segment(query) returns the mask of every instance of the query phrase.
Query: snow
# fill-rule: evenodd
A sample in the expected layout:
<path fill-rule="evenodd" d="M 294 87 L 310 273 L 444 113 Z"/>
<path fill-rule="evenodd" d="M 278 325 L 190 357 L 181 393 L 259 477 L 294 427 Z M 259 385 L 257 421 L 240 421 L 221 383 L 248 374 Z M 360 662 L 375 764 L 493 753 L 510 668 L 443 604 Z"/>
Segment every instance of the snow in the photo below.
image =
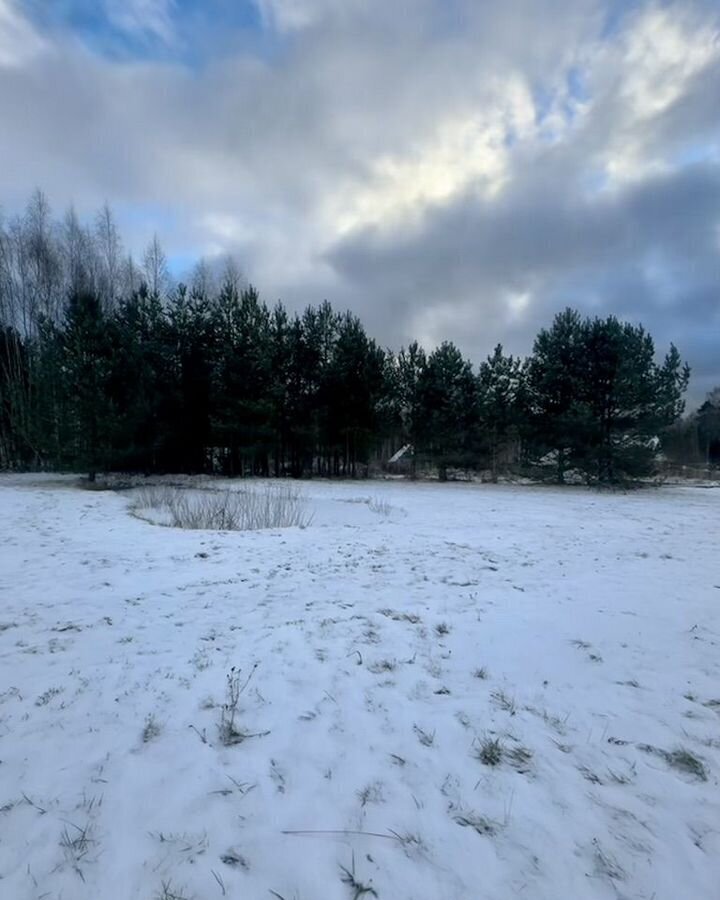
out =
<path fill-rule="evenodd" d="M 314 517 L 311 527 L 246 533 L 192 532 L 156 526 L 130 515 L 127 495 L 79 490 L 72 478 L 0 477 L 0 896 L 8 900 L 214 898 L 447 900 L 597 898 L 712 900 L 718 896 L 720 840 L 720 569 L 717 562 L 720 491 L 675 487 L 624 494 L 509 486 L 360 482 L 303 484 Z M 231 667 L 241 669 L 236 730 L 257 735 L 225 747 L 218 728 Z M 499 740 L 501 762 L 493 767 L 479 760 L 484 741 Z"/>
<path fill-rule="evenodd" d="M 391 464 L 398 462 L 402 458 L 409 452 L 412 450 L 412 445 L 409 444 L 405 444 L 397 451 L 392 455 L 388 461 Z"/>

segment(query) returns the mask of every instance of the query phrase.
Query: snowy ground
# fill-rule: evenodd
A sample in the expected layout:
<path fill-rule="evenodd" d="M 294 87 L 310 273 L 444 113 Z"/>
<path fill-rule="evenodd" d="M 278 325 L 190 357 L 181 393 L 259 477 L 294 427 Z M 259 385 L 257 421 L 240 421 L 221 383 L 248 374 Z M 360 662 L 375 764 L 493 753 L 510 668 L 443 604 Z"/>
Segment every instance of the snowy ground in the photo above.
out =
<path fill-rule="evenodd" d="M 368 483 L 303 485 L 316 514 L 311 528 L 257 533 L 188 532 L 155 526 L 128 515 L 128 499 L 115 493 L 80 491 L 71 480 L 0 477 L 0 896 L 9 900 L 153 900 L 157 898 L 282 898 L 286 900 L 470 900 L 610 898 L 715 900 L 720 882 L 720 491 L 676 488 L 616 495 L 542 488 Z M 240 670 L 240 695 L 234 731 L 253 735 L 226 747 L 218 729 L 232 666 Z"/>

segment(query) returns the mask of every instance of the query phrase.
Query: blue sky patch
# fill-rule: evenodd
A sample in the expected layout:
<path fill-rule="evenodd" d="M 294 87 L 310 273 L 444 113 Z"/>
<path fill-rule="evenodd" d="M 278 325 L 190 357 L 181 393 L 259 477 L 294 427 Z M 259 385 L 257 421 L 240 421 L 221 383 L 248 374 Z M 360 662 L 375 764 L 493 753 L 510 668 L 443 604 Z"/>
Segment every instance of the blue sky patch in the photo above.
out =
<path fill-rule="evenodd" d="M 26 11 L 42 30 L 69 33 L 83 42 L 94 52 L 112 60 L 157 60 L 195 65 L 201 65 L 227 52 L 237 51 L 239 44 L 246 53 L 252 48 L 258 53 L 262 53 L 269 37 L 264 28 L 257 5 L 251 0 L 215 0 L 211 4 L 200 0 L 104 0 L 53 0 L 52 4 L 40 0 L 26 0 Z"/>

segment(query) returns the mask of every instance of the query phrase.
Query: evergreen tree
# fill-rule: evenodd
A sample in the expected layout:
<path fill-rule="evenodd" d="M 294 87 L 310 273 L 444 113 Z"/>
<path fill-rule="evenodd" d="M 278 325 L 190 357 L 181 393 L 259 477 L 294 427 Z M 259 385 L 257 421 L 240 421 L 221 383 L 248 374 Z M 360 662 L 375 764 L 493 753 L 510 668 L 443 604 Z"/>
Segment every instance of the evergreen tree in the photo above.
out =
<path fill-rule="evenodd" d="M 696 418 L 699 449 L 702 451 L 703 460 L 708 467 L 720 463 L 720 386 L 709 393 L 706 399 L 697 411 Z"/>
<path fill-rule="evenodd" d="M 484 448 L 489 460 L 494 481 L 502 464 L 509 461 L 510 448 L 515 447 L 516 455 L 523 410 L 525 379 L 525 369 L 523 361 L 519 358 L 504 355 L 502 345 L 497 345 L 492 355 L 480 365 L 478 376 L 479 410 Z"/>
<path fill-rule="evenodd" d="M 312 474 L 318 432 L 317 421 L 317 386 L 319 358 L 308 342 L 305 324 L 309 314 L 307 310 L 302 319 L 296 315 L 290 323 L 287 334 L 287 376 L 285 396 L 286 405 L 285 436 L 291 476 L 298 478 L 305 474 Z"/>
<path fill-rule="evenodd" d="M 88 471 L 89 481 L 94 481 L 96 475 L 106 464 L 109 432 L 112 413 L 108 405 L 107 386 L 111 370 L 111 352 L 112 342 L 109 323 L 104 315 L 100 298 L 94 293 L 72 293 L 66 306 L 64 326 L 61 335 L 63 353 L 62 371 L 71 420 L 72 438 L 68 445 L 70 463 L 83 467 Z"/>
<path fill-rule="evenodd" d="M 654 362 L 654 342 L 642 327 L 620 322 L 614 317 L 581 320 L 575 311 L 567 310 L 556 318 L 552 328 L 539 334 L 529 366 L 529 374 L 536 446 L 544 450 L 551 449 L 556 453 L 558 481 L 562 481 L 568 468 L 581 469 L 589 479 L 605 483 L 646 475 L 652 472 L 659 433 L 678 418 L 683 408 L 682 396 L 689 378 L 689 369 L 682 364 L 676 348 L 672 346 L 661 367 Z"/>
<path fill-rule="evenodd" d="M 257 292 L 251 285 L 240 293 L 233 282 L 226 280 L 216 303 L 215 339 L 217 351 L 214 375 L 213 422 L 217 444 L 228 448 L 228 474 L 269 474 L 269 458 L 274 446 L 272 386 L 271 323 L 267 307 L 261 303 Z"/>
<path fill-rule="evenodd" d="M 400 415 L 404 440 L 412 446 L 412 475 L 416 478 L 418 456 L 420 452 L 423 435 L 424 419 L 423 396 L 427 358 L 425 351 L 415 340 L 407 348 L 400 351 L 397 361 L 398 372 L 397 387 L 399 398 Z"/>
<path fill-rule="evenodd" d="M 445 342 L 429 356 L 419 382 L 419 445 L 421 452 L 429 458 L 437 468 L 440 481 L 447 480 L 447 468 L 452 465 L 470 466 L 476 461 L 477 429 L 478 422 L 477 383 L 470 363 L 464 359 L 456 346 L 449 342 Z"/>
<path fill-rule="evenodd" d="M 287 457 L 290 449 L 290 404 L 289 389 L 291 353 L 290 343 L 291 321 L 283 305 L 278 302 L 274 308 L 270 317 L 268 355 L 270 374 L 268 395 L 269 423 L 273 449 L 273 474 L 277 477 L 285 474 Z"/>
<path fill-rule="evenodd" d="M 376 447 L 376 457 L 381 461 L 388 460 L 402 447 L 408 443 L 403 426 L 403 407 L 401 391 L 399 356 L 388 349 L 384 351 L 383 358 L 380 393 L 375 402 L 375 412 L 377 424 Z"/>
<path fill-rule="evenodd" d="M 166 465 L 171 471 L 202 472 L 208 468 L 207 454 L 210 443 L 211 427 L 210 404 L 212 371 L 211 364 L 213 333 L 209 299 L 200 293 L 188 291 L 184 284 L 179 284 L 167 307 L 167 338 L 173 350 L 170 372 L 173 376 L 167 392 L 166 431 L 161 450 Z M 158 295 L 153 292 L 154 303 L 159 301 Z"/>
<path fill-rule="evenodd" d="M 335 395 L 332 369 L 334 348 L 341 319 L 333 310 L 329 302 L 325 301 L 318 308 L 308 307 L 302 317 L 302 338 L 299 348 L 301 354 L 296 361 L 298 368 L 294 374 L 303 388 L 299 417 L 300 434 L 306 433 L 309 440 L 306 450 L 309 454 L 306 463 L 312 472 L 313 461 L 316 461 L 318 474 L 330 475 L 339 473 L 339 447 L 334 430 L 331 411 Z"/>
<path fill-rule="evenodd" d="M 373 341 L 368 339 L 359 320 L 348 312 L 338 323 L 332 355 L 327 371 L 326 385 L 328 441 L 334 450 L 333 473 L 356 476 L 358 463 L 367 464 L 370 450 L 378 428 L 377 408 L 383 391 L 384 352 Z"/>
<path fill-rule="evenodd" d="M 585 428 L 586 412 L 581 401 L 584 360 L 585 327 L 579 314 L 570 308 L 556 316 L 551 327 L 540 331 L 535 340 L 528 368 L 529 438 L 536 458 L 553 452 L 556 462 L 556 478 L 559 483 L 563 482 L 568 469 L 574 465 L 582 440 L 581 435 Z"/>
<path fill-rule="evenodd" d="M 116 411 L 115 426 L 113 430 L 113 465 L 119 468 L 152 472 L 160 470 L 166 461 L 163 450 L 170 424 L 171 397 L 175 395 L 174 361 L 174 349 L 171 344 L 169 329 L 162 304 L 157 296 L 149 293 L 145 284 L 141 284 L 139 289 L 120 302 L 113 316 L 116 343 L 111 381 L 108 389 Z"/>
<path fill-rule="evenodd" d="M 589 415 L 580 462 L 589 476 L 606 483 L 650 474 L 653 470 L 659 433 L 679 417 L 683 408 L 682 396 L 689 380 L 689 369 L 682 364 L 676 348 L 672 345 L 662 365 L 658 366 L 654 361 L 655 351 L 652 339 L 642 327 L 620 322 L 613 316 L 586 322 L 585 361 L 582 396 Z"/>

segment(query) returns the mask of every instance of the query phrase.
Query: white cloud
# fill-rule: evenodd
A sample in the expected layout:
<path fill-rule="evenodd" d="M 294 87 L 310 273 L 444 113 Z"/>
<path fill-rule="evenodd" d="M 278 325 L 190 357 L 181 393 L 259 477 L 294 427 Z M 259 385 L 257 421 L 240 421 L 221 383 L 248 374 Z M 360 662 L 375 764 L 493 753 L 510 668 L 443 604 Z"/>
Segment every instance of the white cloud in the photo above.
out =
<path fill-rule="evenodd" d="M 523 292 L 510 292 L 507 296 L 507 305 L 510 317 L 514 320 L 521 320 L 525 312 L 529 307 L 531 303 L 531 295 L 529 291 Z"/>
<path fill-rule="evenodd" d="M 254 0 L 263 20 L 267 26 L 273 27 L 281 31 L 291 31 L 300 30 L 317 24 L 328 17 L 346 18 L 364 5 L 369 6 L 362 0 Z"/>
<path fill-rule="evenodd" d="M 615 44 L 600 47 L 596 64 L 595 82 L 612 106 L 612 128 L 606 136 L 603 150 L 604 166 L 610 188 L 670 170 L 672 162 L 664 140 L 654 141 L 657 123 L 672 110 L 674 104 L 681 103 L 695 81 L 720 64 L 720 40 L 717 21 L 699 15 L 693 7 L 678 2 L 662 8 L 653 4 L 641 10 Z"/>
<path fill-rule="evenodd" d="M 671 8 L 651 8 L 638 17 L 635 27 L 631 29 L 625 41 L 624 82 L 621 91 L 634 117 L 640 120 L 659 115 L 684 94 L 689 82 L 705 68 L 720 58 L 720 41 L 716 25 L 693 17 L 677 7 Z"/>
<path fill-rule="evenodd" d="M 173 20 L 173 15 L 175 11 L 175 0 L 105 0 L 106 13 L 110 22 L 119 29 L 128 33 L 144 37 L 151 37 L 169 45 L 175 44 L 176 38 L 176 32 Z"/>
<path fill-rule="evenodd" d="M 291 30 L 301 28 L 310 24 L 314 20 L 313 3 L 306 0 L 255 0 L 264 22 L 268 25 L 276 27 L 282 30 Z"/>
<path fill-rule="evenodd" d="M 360 183 L 347 186 L 329 201 L 326 217 L 333 221 L 340 234 L 366 226 L 395 227 L 399 221 L 417 219 L 427 207 L 447 201 L 470 187 L 481 196 L 491 197 L 499 191 L 507 179 L 510 140 L 526 140 L 535 133 L 535 109 L 529 88 L 521 76 L 514 75 L 492 85 L 484 101 L 459 113 L 439 118 L 434 134 L 402 154 L 386 154 L 370 162 L 367 178 Z"/>
<path fill-rule="evenodd" d="M 29 22 L 20 12 L 17 4 L 12 0 L 0 0 L 0 68 L 5 67 L 10 68 L 24 65 L 28 63 L 45 49 L 46 43 Z"/>

